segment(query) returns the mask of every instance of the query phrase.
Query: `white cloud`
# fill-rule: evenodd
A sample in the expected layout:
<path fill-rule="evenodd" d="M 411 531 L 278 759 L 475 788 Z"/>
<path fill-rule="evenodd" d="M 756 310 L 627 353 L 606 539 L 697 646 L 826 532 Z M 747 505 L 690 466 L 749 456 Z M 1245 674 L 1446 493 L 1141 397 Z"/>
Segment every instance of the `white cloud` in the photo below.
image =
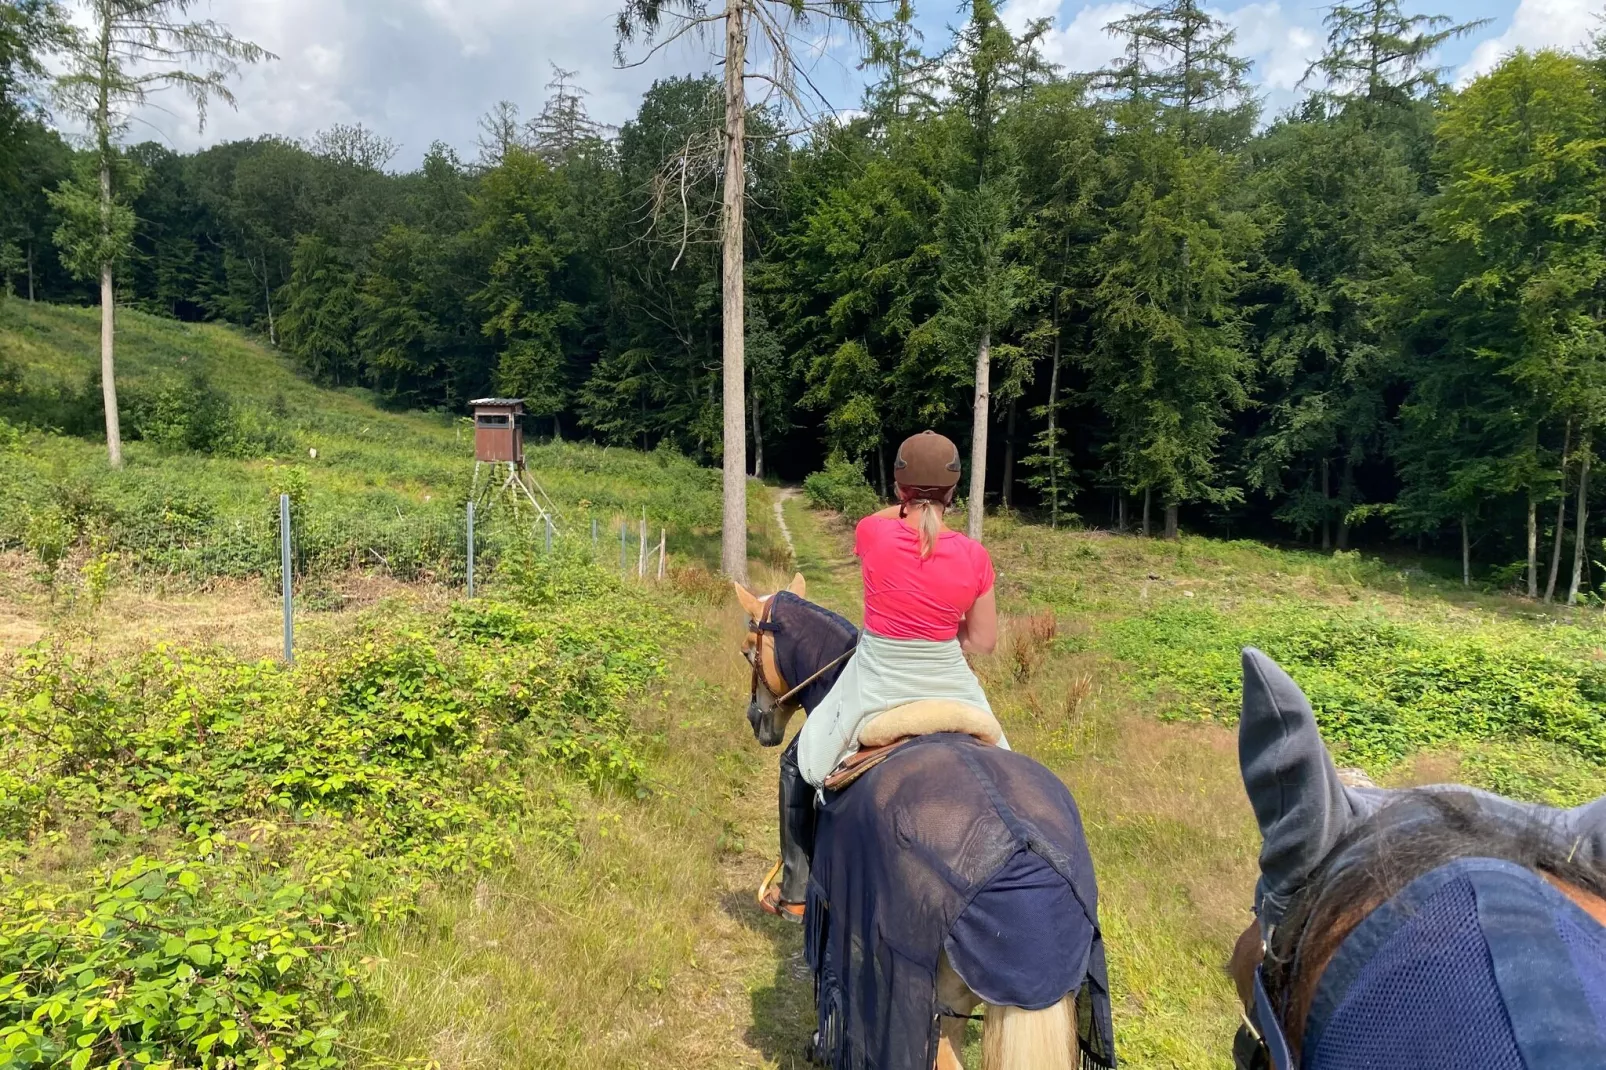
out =
<path fill-rule="evenodd" d="M 1032 20 L 1057 16 L 1056 26 L 1044 38 L 1042 45 L 1044 58 L 1071 71 L 1092 71 L 1109 67 L 1121 54 L 1120 42 L 1104 28 L 1108 25 L 1138 10 L 1138 4 L 1125 0 L 1083 6 L 1068 22 L 1061 16 L 1059 0 L 1011 0 L 1000 12 L 1000 17 L 1011 31 L 1019 34 Z"/>
<path fill-rule="evenodd" d="M 1546 48 L 1573 49 L 1585 43 L 1596 29 L 1601 28 L 1602 0 L 1520 0 L 1509 27 L 1500 35 L 1480 42 L 1467 62 L 1457 72 L 1458 84 L 1464 84 L 1494 68 L 1503 56 L 1517 48 L 1536 49 Z"/>
<path fill-rule="evenodd" d="M 1218 16 L 1237 30 L 1237 51 L 1255 62 L 1253 78 L 1266 89 L 1292 95 L 1297 90 L 1312 62 L 1321 55 L 1324 41 L 1317 27 L 1296 22 L 1283 11 L 1280 3 L 1273 1 L 1248 4 L 1231 11 L 1220 12 Z"/>
<path fill-rule="evenodd" d="M 219 141 L 273 133 L 301 139 L 336 122 L 363 124 L 402 144 L 395 166 L 415 166 L 433 140 L 443 139 L 468 156 L 475 155 L 476 119 L 500 99 L 510 99 L 533 115 L 544 101 L 552 63 L 577 72 L 577 82 L 590 90 L 592 111 L 602 122 L 619 123 L 634 113 L 641 94 L 657 75 L 709 69 L 707 44 L 690 41 L 672 47 L 646 67 L 622 71 L 613 68 L 613 4 L 587 0 L 353 0 L 209 0 L 194 15 L 213 19 L 278 55 L 278 60 L 247 69 L 233 85 L 240 109 L 214 108 L 203 136 L 182 96 L 158 101 L 141 115 L 134 138 L 154 137 L 184 151 Z"/>

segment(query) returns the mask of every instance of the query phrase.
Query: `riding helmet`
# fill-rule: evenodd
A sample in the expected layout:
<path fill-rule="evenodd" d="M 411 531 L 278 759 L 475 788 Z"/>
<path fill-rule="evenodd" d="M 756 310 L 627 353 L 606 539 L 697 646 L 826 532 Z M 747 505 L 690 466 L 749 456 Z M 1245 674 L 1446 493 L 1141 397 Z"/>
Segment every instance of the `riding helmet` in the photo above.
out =
<path fill-rule="evenodd" d="M 945 501 L 950 500 L 960 479 L 961 467 L 959 450 L 949 438 L 928 430 L 904 440 L 899 448 L 894 466 L 895 479 L 900 488 L 930 492 L 930 496 Z"/>

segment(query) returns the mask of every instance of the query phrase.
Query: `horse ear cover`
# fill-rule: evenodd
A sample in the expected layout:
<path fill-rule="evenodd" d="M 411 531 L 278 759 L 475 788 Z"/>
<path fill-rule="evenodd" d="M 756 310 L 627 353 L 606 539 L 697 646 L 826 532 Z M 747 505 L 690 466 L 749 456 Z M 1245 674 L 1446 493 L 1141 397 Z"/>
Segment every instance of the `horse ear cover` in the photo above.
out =
<path fill-rule="evenodd" d="M 1243 700 L 1239 731 L 1239 755 L 1242 778 L 1263 839 L 1254 907 L 1265 936 L 1281 920 L 1294 893 L 1354 826 L 1404 794 L 1396 790 L 1345 787 L 1321 738 L 1312 707 L 1298 685 L 1266 654 L 1251 647 L 1242 652 Z M 1606 863 L 1606 796 L 1568 811 L 1512 800 L 1460 785 L 1440 785 L 1421 790 L 1464 793 L 1491 818 L 1526 828 L 1543 823 L 1570 842 L 1579 857 Z"/>
<path fill-rule="evenodd" d="M 1260 860 L 1261 876 L 1256 893 L 1256 910 L 1266 928 L 1280 920 L 1290 896 L 1347 832 L 1356 813 L 1321 738 L 1311 706 L 1299 687 L 1273 660 L 1253 647 L 1243 650 L 1243 701 L 1239 732 L 1239 758 L 1244 784 L 1263 838 Z"/>

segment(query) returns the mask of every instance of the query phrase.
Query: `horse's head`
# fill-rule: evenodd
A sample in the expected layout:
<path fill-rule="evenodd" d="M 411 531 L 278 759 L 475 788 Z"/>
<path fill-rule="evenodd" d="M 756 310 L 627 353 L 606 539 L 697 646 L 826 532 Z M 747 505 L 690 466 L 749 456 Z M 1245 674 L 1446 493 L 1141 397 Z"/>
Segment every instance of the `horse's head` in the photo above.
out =
<path fill-rule="evenodd" d="M 1585 1007 L 1591 985 L 1606 985 L 1606 953 L 1586 959 L 1569 950 L 1569 932 L 1586 931 L 1606 947 L 1606 798 L 1566 811 L 1514 801 L 1456 785 L 1388 791 L 1339 773 L 1321 738 L 1312 708 L 1298 686 L 1266 655 L 1246 649 L 1239 754 L 1244 784 L 1263 836 L 1253 924 L 1240 936 L 1229 967 L 1245 1008 L 1245 1024 L 1234 1050 L 1240 1067 L 1423 1066 L 1405 1055 L 1376 1062 L 1360 1049 L 1443 1054 L 1433 1065 L 1473 1065 L 1483 1060 L 1456 1055 L 1514 1046 L 1526 1053 L 1557 1033 L 1551 1008 Z M 1591 1028 L 1569 1032 L 1544 1065 L 1606 1065 L 1606 1034 Z"/>
<path fill-rule="evenodd" d="M 788 697 L 795 683 L 783 679 L 777 664 L 775 634 L 767 629 L 774 595 L 757 596 L 738 582 L 734 587 L 737 598 L 747 615 L 749 627 L 741 651 L 752 668 L 752 682 L 747 716 L 758 744 L 767 747 L 777 746 L 783 741 L 788 723 L 798 707 L 796 701 Z M 800 573 L 794 576 L 786 590 L 800 598 L 806 596 L 806 581 Z"/>

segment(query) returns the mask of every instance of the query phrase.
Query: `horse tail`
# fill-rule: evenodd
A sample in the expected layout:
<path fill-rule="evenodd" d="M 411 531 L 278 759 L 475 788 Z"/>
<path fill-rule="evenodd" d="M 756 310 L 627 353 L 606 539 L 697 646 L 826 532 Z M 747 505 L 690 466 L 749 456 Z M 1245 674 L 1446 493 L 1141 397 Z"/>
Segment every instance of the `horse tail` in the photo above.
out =
<path fill-rule="evenodd" d="M 1075 1022 L 1075 993 L 1067 995 L 1051 1007 L 1039 1010 L 1028 1010 L 1011 1006 L 985 1005 L 983 1031 L 983 1070 L 1077 1070 L 1078 1043 Z"/>

